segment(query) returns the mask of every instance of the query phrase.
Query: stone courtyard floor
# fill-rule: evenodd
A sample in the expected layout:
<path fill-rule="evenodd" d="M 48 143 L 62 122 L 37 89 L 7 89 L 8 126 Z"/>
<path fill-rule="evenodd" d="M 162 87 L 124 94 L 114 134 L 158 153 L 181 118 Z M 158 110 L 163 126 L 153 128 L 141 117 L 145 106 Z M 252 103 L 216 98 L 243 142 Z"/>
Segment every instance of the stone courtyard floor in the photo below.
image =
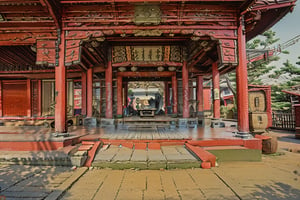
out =
<path fill-rule="evenodd" d="M 72 200 L 82 199 L 127 200 L 145 200 L 149 199 L 156 200 L 167 199 L 171 200 L 212 199 L 226 199 L 231 200 L 235 199 L 244 200 L 262 199 L 271 200 L 278 199 L 296 200 L 300 199 L 300 140 L 293 139 L 294 135 L 289 133 L 271 132 L 279 137 L 278 148 L 278 153 L 271 155 L 262 155 L 262 162 L 220 162 L 219 166 L 208 169 L 195 168 L 183 169 L 176 169 L 138 170 L 135 168 L 122 170 L 102 169 L 95 167 L 86 168 L 86 167 L 77 168 L 52 166 L 33 166 L 0 164 L 0 200 L 4 199 L 40 199 L 53 200 L 57 199 Z M 193 165 L 196 161 L 190 157 L 182 147 L 176 147 L 176 153 L 184 158 L 184 164 L 189 160 Z M 131 158 L 138 163 L 144 159 L 145 155 L 137 150 L 136 155 L 130 150 Z M 174 155 L 174 151 L 168 147 L 162 147 L 165 157 L 160 157 L 157 153 L 153 154 L 161 158 L 164 163 L 168 158 L 168 150 L 170 155 Z M 96 155 L 95 159 L 95 163 L 104 161 L 104 155 L 96 157 L 102 153 Z M 115 157 L 119 151 L 117 148 L 110 148 L 111 151 L 116 151 Z M 118 157 L 126 157 L 126 152 Z M 152 156 L 149 151 L 146 156 Z M 10 152 L 15 154 L 18 152 Z M 110 152 L 108 156 L 112 156 Z"/>
<path fill-rule="evenodd" d="M 103 199 L 107 200 L 114 199 L 134 200 L 135 199 L 142 200 L 151 199 L 155 200 L 168 199 L 172 200 L 211 199 L 247 199 L 251 200 L 256 199 L 281 199 L 296 200 L 300 199 L 300 154 L 281 150 L 276 155 L 263 155 L 262 162 L 225 162 L 216 167 L 209 169 L 200 169 L 200 168 L 165 170 L 119 170 L 88 168 L 51 167 L 39 166 L 5 165 L 0 165 L 0 181 L 1 191 L 0 195 L 4 196 L 8 199 L 47 199 L 51 200 L 56 199 Z"/>

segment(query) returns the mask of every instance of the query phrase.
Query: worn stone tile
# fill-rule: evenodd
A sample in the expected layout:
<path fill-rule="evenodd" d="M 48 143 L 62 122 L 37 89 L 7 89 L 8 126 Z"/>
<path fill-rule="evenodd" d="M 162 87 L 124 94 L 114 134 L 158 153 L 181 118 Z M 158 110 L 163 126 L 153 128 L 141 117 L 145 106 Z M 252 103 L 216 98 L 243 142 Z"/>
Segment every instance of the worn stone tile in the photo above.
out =
<path fill-rule="evenodd" d="M 148 155 L 146 154 L 148 154 L 146 150 L 134 150 L 130 160 L 133 161 L 141 161 L 146 162 L 148 159 Z"/>
<path fill-rule="evenodd" d="M 166 161 L 166 159 L 161 150 L 148 150 L 148 158 L 150 162 L 153 161 Z"/>

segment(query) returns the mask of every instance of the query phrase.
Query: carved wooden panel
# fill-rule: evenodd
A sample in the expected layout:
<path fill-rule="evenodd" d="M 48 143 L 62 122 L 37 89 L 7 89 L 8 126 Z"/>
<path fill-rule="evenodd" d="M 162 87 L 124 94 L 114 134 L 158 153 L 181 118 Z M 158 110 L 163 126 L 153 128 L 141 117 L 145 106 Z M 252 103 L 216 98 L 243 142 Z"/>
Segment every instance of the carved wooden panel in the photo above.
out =
<path fill-rule="evenodd" d="M 65 66 L 69 66 L 74 64 L 78 64 L 80 63 L 81 53 L 81 40 L 67 40 L 66 43 L 65 61 Z"/>
<path fill-rule="evenodd" d="M 221 59 L 221 63 L 229 63 L 236 64 L 237 62 L 237 45 L 235 40 L 220 40 L 220 45 Z"/>
<path fill-rule="evenodd" d="M 113 63 L 120 63 L 128 61 L 132 61 L 141 62 L 139 61 L 148 62 L 162 62 L 162 61 L 166 62 L 170 61 L 175 62 L 182 62 L 182 47 L 173 45 L 169 46 L 114 46 L 113 49 Z"/>
<path fill-rule="evenodd" d="M 41 64 L 51 66 L 56 66 L 57 61 L 56 58 L 56 40 L 38 40 L 37 43 L 37 53 L 36 64 L 39 65 Z"/>
<path fill-rule="evenodd" d="M 135 8 L 134 19 L 134 23 L 137 25 L 158 25 L 161 21 L 161 15 L 160 6 L 156 5 L 136 5 Z"/>

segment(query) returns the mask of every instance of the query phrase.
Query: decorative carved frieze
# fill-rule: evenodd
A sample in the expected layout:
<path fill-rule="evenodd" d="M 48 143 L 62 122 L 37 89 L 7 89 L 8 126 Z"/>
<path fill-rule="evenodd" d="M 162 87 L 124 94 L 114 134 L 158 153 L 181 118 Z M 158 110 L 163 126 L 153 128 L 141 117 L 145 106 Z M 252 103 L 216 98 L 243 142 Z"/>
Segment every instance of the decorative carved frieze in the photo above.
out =
<path fill-rule="evenodd" d="M 22 44 L 26 43 L 30 44 L 35 44 L 37 39 L 38 40 L 57 39 L 57 34 L 55 33 L 35 33 L 28 32 L 24 33 L 0 33 L 0 44 L 8 45 L 11 44 Z"/>
<path fill-rule="evenodd" d="M 170 61 L 179 62 L 183 61 L 182 60 L 182 52 L 180 46 L 176 46 L 172 45 L 171 47 L 170 45 Z"/>
<path fill-rule="evenodd" d="M 136 5 L 135 8 L 134 19 L 134 23 L 137 25 L 156 25 L 160 24 L 161 20 L 161 13 L 159 5 Z"/>
<path fill-rule="evenodd" d="M 163 61 L 168 62 L 168 61 L 175 62 L 181 62 L 182 60 L 182 47 L 174 45 L 170 46 L 114 46 L 113 49 L 113 63 L 120 63 L 128 61 L 133 61 L 140 62 L 138 61 L 149 62 L 159 62 Z"/>
<path fill-rule="evenodd" d="M 113 63 L 117 63 L 126 62 L 127 60 L 126 51 L 126 47 L 124 46 L 115 46 L 113 49 Z"/>
<path fill-rule="evenodd" d="M 134 36 L 138 37 L 139 36 L 145 36 L 143 37 L 150 36 L 161 36 L 163 32 L 164 31 L 153 29 L 155 30 L 134 30 L 133 32 Z"/>

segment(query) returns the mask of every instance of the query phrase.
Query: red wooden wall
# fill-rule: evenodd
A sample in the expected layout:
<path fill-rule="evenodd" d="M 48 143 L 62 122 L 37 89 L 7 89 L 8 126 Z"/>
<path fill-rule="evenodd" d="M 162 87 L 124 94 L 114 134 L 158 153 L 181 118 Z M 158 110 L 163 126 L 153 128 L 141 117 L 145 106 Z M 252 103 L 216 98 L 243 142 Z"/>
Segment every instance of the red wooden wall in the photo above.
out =
<path fill-rule="evenodd" d="M 27 116 L 27 111 L 29 104 L 28 100 L 27 83 L 26 81 L 3 81 L 2 84 L 2 104 L 3 116 Z"/>

